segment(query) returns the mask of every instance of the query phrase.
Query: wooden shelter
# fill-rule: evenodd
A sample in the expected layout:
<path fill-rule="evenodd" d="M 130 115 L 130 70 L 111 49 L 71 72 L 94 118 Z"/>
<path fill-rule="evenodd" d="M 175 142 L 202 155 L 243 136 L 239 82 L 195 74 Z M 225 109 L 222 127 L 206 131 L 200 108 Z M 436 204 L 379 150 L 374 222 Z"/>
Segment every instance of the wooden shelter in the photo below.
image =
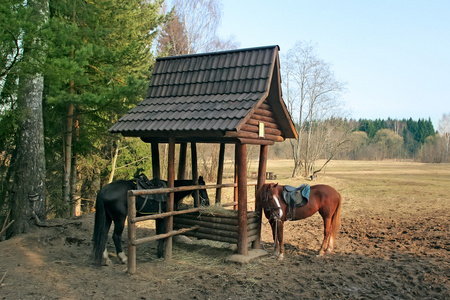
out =
<path fill-rule="evenodd" d="M 283 141 L 287 138 L 297 138 L 296 130 L 282 98 L 278 46 L 262 47 L 198 54 L 159 58 L 156 61 L 146 97 L 142 102 L 132 109 L 110 128 L 110 132 L 129 136 L 140 137 L 143 141 L 151 143 L 154 177 L 160 177 L 158 143 L 169 143 L 168 187 L 172 187 L 175 176 L 174 161 L 175 144 L 180 143 L 179 177 L 184 175 L 187 143 L 191 143 L 192 161 L 192 178 L 197 179 L 196 143 L 220 143 L 218 184 L 222 184 L 222 175 L 225 144 L 235 144 L 236 179 L 235 198 L 237 203 L 239 235 L 238 240 L 238 254 L 247 255 L 247 241 L 246 237 L 247 221 L 247 155 L 246 144 L 261 144 L 258 177 L 258 187 L 264 183 L 265 177 L 268 145 Z M 220 201 L 220 188 L 217 197 L 216 201 Z M 259 241 L 253 246 L 259 247 Z M 173 202 L 173 192 L 170 197 Z"/>

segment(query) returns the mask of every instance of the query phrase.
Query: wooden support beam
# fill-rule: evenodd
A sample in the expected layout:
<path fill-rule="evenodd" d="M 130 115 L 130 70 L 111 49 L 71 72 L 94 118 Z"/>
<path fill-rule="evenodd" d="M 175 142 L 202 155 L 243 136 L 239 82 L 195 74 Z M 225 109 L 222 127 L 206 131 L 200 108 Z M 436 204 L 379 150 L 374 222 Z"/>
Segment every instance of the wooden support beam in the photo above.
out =
<path fill-rule="evenodd" d="M 196 143 L 192 142 L 191 143 L 191 152 L 192 172 L 192 178 L 194 182 L 194 185 L 198 185 L 198 181 L 199 173 L 198 175 L 197 150 Z M 194 201 L 194 207 L 198 207 L 200 206 L 199 195 L 199 191 L 197 190 L 198 191 L 194 191 L 193 195 Z"/>
<path fill-rule="evenodd" d="M 233 207 L 234 211 L 238 209 L 238 176 L 239 178 L 238 169 L 238 144 L 235 144 L 235 156 L 234 175 L 234 181 L 235 185 L 234 192 L 234 201 L 232 202 L 236 203 Z"/>
<path fill-rule="evenodd" d="M 224 163 L 225 149 L 225 144 L 223 143 L 220 144 L 219 158 L 218 167 L 217 180 L 217 184 L 222 184 L 223 178 Z M 216 192 L 215 204 L 220 204 L 221 202 L 221 195 L 222 189 L 217 187 Z"/>
<path fill-rule="evenodd" d="M 175 160 L 175 137 L 169 137 L 168 163 L 168 177 L 167 184 L 169 188 L 174 188 L 175 172 L 174 162 Z M 172 258 L 172 236 L 168 236 L 165 240 L 164 259 L 169 262 Z M 167 212 L 172 212 L 174 209 L 174 192 L 170 192 L 166 207 Z M 170 217 L 166 217 L 165 228 L 165 232 L 168 233 L 173 230 L 173 216 L 168 216 Z"/>
<path fill-rule="evenodd" d="M 181 180 L 185 179 L 186 168 L 187 144 L 188 143 L 184 142 L 180 144 L 179 160 L 178 173 L 177 177 L 180 181 Z"/>
<path fill-rule="evenodd" d="M 159 145 L 157 142 L 153 142 L 152 141 L 151 146 L 152 166 L 153 178 L 161 178 L 160 175 L 160 160 L 159 149 Z"/>
<path fill-rule="evenodd" d="M 268 145 L 261 145 L 260 148 L 260 152 L 258 172 L 258 179 L 257 183 L 256 190 L 260 189 L 264 184 L 265 182 L 266 168 L 268 156 Z M 262 213 L 262 209 L 258 202 L 255 205 L 255 212 L 257 213 L 258 217 L 258 229 L 257 234 L 258 238 L 253 242 L 252 247 L 254 249 L 260 249 L 261 245 L 261 231 Z"/>
<path fill-rule="evenodd" d="M 128 209 L 127 207 L 128 219 L 128 260 L 127 264 L 128 268 L 128 273 L 133 275 L 136 271 L 136 246 L 132 243 L 136 238 L 136 227 L 131 218 L 136 216 L 135 196 L 129 191 L 127 194 L 127 201 Z"/>
<path fill-rule="evenodd" d="M 248 255 L 247 240 L 247 149 L 246 144 L 242 144 L 238 143 L 236 146 L 236 152 L 238 180 L 238 241 L 237 246 L 238 254 L 244 255 Z"/>

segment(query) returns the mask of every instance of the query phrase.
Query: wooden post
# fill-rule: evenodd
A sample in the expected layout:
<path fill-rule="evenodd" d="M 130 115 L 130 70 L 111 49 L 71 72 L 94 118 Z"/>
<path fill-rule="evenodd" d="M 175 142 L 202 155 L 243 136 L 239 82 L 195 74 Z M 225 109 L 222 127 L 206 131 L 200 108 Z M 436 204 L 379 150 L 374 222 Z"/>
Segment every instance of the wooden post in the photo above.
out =
<path fill-rule="evenodd" d="M 175 137 L 169 137 L 168 163 L 168 188 L 174 188 L 175 172 L 174 164 L 175 158 Z M 164 256 L 165 261 L 170 261 L 172 258 L 172 236 L 170 236 L 165 239 L 165 243 Z M 173 229 L 173 216 L 165 217 L 165 233 L 170 233 Z M 174 192 L 169 193 L 169 197 L 168 201 L 166 205 L 166 211 L 169 212 L 173 211 L 174 207 Z"/>
<path fill-rule="evenodd" d="M 236 185 L 234 189 L 234 200 L 233 200 L 235 204 L 233 207 L 234 211 L 238 209 L 238 181 L 239 177 L 238 166 L 238 160 L 239 162 L 238 156 L 238 152 L 239 152 L 238 148 L 238 144 L 235 144 L 235 157 L 234 176 L 234 182 Z"/>
<path fill-rule="evenodd" d="M 136 229 L 135 224 L 131 220 L 136 217 L 136 213 L 135 198 L 131 192 L 132 191 L 128 191 L 127 197 L 128 213 L 128 268 L 128 273 L 133 274 L 136 272 L 136 247 L 133 242 L 136 238 Z"/>
<path fill-rule="evenodd" d="M 198 174 L 197 155 L 197 151 L 196 144 L 195 142 L 191 142 L 191 152 L 192 172 L 192 178 L 194 182 L 194 185 L 198 185 L 198 179 L 199 175 Z M 199 191 L 197 190 L 193 192 L 194 203 L 194 207 L 198 207 L 200 206 L 199 197 Z"/>
<path fill-rule="evenodd" d="M 256 190 L 258 190 L 264 185 L 265 181 L 266 168 L 268 156 L 268 145 L 261 145 L 260 148 L 259 166 L 258 173 L 258 179 L 257 183 Z M 252 248 L 255 249 L 259 249 L 261 245 L 261 232 L 262 212 L 262 208 L 256 202 L 255 206 L 255 210 L 257 214 L 259 219 L 258 222 L 258 236 L 256 240 L 252 243 Z"/>
<path fill-rule="evenodd" d="M 151 146 L 152 166 L 153 178 L 160 178 L 160 160 L 159 149 L 159 145 L 157 142 L 153 142 L 152 141 Z"/>
<path fill-rule="evenodd" d="M 186 165 L 186 159 L 187 147 L 187 143 L 185 142 L 180 144 L 179 160 L 178 173 L 177 179 L 181 180 L 185 179 Z"/>
<path fill-rule="evenodd" d="M 246 144 L 237 143 L 236 146 L 236 150 L 238 182 L 238 242 L 237 246 L 238 254 L 244 255 L 248 255 L 247 240 L 247 165 L 247 155 Z"/>
<path fill-rule="evenodd" d="M 219 161 L 217 177 L 217 184 L 222 184 L 223 180 L 224 159 L 225 149 L 225 144 L 223 143 L 220 144 Z M 220 204 L 221 202 L 221 188 L 217 188 L 216 191 L 216 197 L 215 202 L 216 204 Z"/>

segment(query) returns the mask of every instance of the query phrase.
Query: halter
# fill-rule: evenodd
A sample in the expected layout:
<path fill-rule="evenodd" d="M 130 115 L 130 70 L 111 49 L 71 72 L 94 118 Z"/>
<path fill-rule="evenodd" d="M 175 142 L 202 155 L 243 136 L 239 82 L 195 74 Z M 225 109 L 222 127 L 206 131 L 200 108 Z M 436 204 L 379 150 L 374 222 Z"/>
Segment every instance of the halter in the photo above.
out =
<path fill-rule="evenodd" d="M 275 222 L 274 243 L 274 249 L 275 251 L 276 247 L 278 236 L 278 222 L 282 222 L 281 217 L 283 216 L 283 212 L 280 204 L 280 200 L 277 196 L 273 195 L 273 191 L 271 196 L 277 206 L 269 206 L 264 210 L 269 212 L 270 216 L 269 221 L 271 221 L 271 220 Z M 270 197 L 267 193 L 266 196 L 265 202 L 269 203 L 269 197 Z"/>
<path fill-rule="evenodd" d="M 206 200 L 210 200 L 208 199 L 207 199 L 201 196 L 200 192 L 199 195 L 199 199 L 202 201 L 200 202 L 206 204 Z"/>
<path fill-rule="evenodd" d="M 272 198 L 275 202 L 277 206 L 268 206 L 265 210 L 270 212 L 270 219 L 268 220 L 281 221 L 281 217 L 283 216 L 283 212 L 280 203 L 280 201 L 276 195 L 275 197 L 272 193 Z M 266 197 L 267 198 L 266 201 L 268 204 L 269 196 L 268 194 Z M 278 210 L 278 213 L 275 212 Z"/>

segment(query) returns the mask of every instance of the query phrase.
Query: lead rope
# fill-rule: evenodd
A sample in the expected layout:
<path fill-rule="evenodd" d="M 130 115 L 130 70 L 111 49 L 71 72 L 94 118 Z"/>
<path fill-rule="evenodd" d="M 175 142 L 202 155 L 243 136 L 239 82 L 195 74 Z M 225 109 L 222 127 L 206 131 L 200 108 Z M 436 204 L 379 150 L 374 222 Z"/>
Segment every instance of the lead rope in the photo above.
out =
<path fill-rule="evenodd" d="M 279 220 L 275 219 L 275 227 L 274 242 L 274 250 L 272 251 L 276 252 L 277 237 L 278 235 L 278 221 Z"/>

